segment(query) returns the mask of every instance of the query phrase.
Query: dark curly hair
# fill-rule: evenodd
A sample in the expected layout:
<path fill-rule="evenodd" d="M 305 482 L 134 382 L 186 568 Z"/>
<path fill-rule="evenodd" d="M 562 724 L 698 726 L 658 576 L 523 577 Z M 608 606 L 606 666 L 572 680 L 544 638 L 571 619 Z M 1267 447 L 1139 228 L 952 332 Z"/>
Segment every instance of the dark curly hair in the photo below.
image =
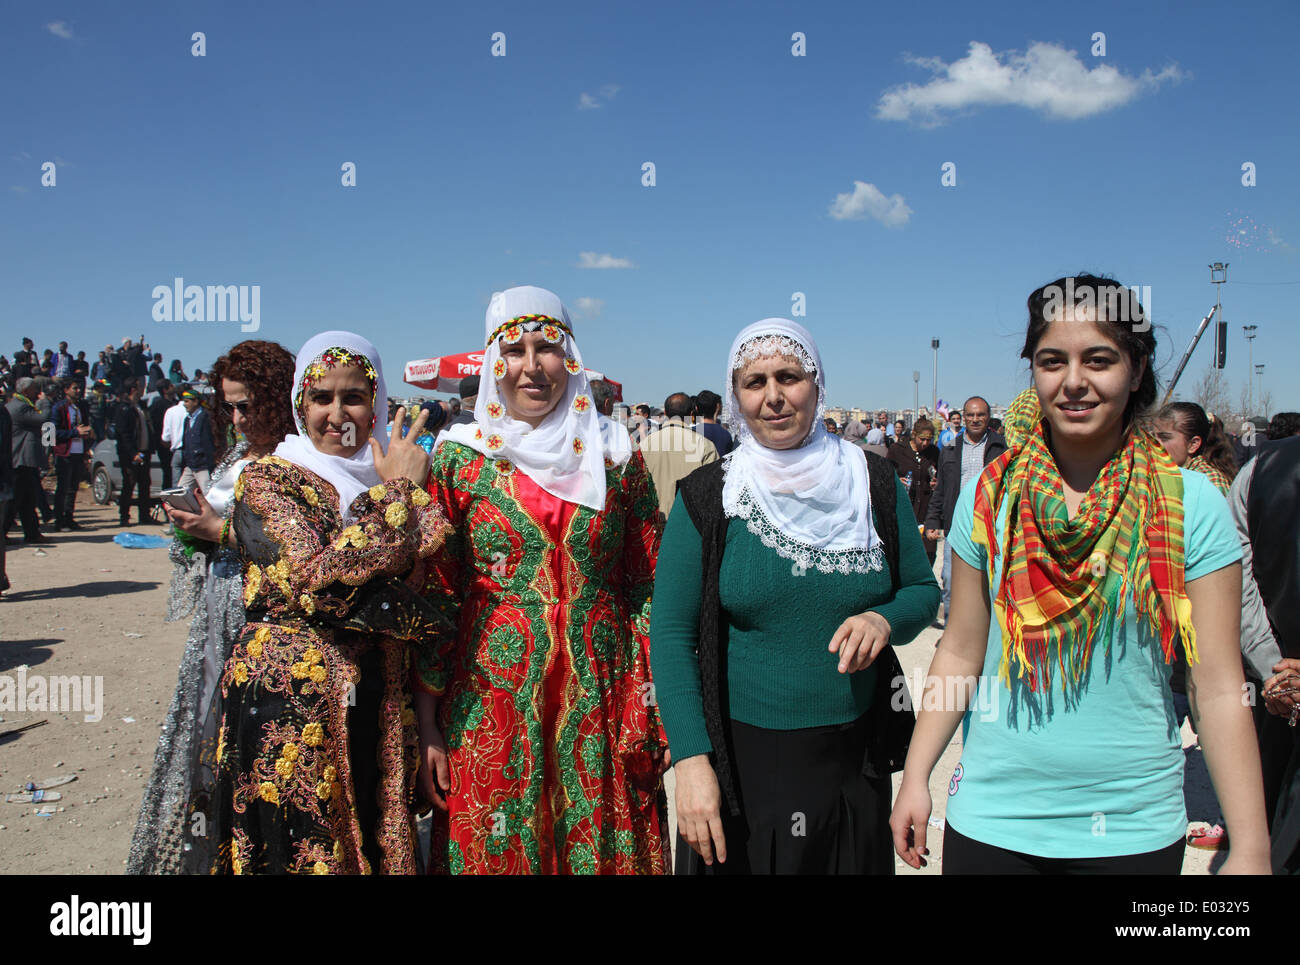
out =
<path fill-rule="evenodd" d="M 237 344 L 216 360 L 210 371 L 211 382 L 215 390 L 213 428 L 218 460 L 234 442 L 234 433 L 230 417 L 225 409 L 222 381 L 226 379 L 244 384 L 248 391 L 251 411 L 248 437 L 251 445 L 260 449 L 272 447 L 289 435 L 297 434 L 291 403 L 295 357 L 278 343 L 264 340 L 247 340 Z"/>
<path fill-rule="evenodd" d="M 1028 298 L 1028 325 L 1021 358 L 1031 361 L 1045 330 L 1061 310 L 1089 304 L 1096 309 L 1097 322 L 1129 356 L 1134 367 L 1146 361 L 1139 387 L 1131 394 L 1124 413 L 1124 427 L 1130 426 L 1136 417 L 1144 415 L 1156 402 L 1158 390 L 1154 371 L 1156 342 L 1150 318 L 1132 290 L 1110 277 L 1081 274 L 1058 279 L 1033 291 Z"/>
<path fill-rule="evenodd" d="M 1294 435 L 1300 434 L 1300 413 L 1292 412 L 1280 412 L 1275 414 L 1269 424 L 1267 431 L 1267 439 L 1274 440 L 1288 438 Z"/>

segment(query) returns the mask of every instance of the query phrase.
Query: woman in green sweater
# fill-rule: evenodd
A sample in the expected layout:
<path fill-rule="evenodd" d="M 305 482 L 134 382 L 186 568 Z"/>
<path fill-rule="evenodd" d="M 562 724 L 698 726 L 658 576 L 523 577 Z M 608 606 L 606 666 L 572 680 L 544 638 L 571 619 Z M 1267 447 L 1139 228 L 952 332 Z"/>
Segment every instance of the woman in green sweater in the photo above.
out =
<path fill-rule="evenodd" d="M 893 680 L 877 674 L 877 658 L 891 645 L 908 643 L 934 618 L 940 598 L 906 493 L 886 463 L 825 431 L 825 372 L 813 338 L 802 326 L 784 319 L 765 319 L 737 335 L 727 361 L 725 420 L 739 444 L 728 457 L 683 479 L 661 544 L 651 615 L 651 660 L 657 701 L 675 764 L 679 873 L 893 873 L 889 827 L 890 764 L 882 748 Z"/>

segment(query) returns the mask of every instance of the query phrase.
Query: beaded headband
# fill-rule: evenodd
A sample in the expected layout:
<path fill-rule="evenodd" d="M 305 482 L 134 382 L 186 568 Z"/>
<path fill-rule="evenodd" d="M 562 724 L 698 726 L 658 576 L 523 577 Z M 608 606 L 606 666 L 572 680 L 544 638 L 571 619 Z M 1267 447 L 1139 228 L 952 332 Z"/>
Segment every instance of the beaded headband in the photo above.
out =
<path fill-rule="evenodd" d="M 572 331 L 568 324 L 550 316 L 539 314 L 519 315 L 503 323 L 494 330 L 487 339 L 486 345 L 490 346 L 501 336 L 509 343 L 518 342 L 526 331 L 542 330 L 544 336 L 548 342 L 557 343 L 563 341 L 563 333 L 573 337 Z"/>

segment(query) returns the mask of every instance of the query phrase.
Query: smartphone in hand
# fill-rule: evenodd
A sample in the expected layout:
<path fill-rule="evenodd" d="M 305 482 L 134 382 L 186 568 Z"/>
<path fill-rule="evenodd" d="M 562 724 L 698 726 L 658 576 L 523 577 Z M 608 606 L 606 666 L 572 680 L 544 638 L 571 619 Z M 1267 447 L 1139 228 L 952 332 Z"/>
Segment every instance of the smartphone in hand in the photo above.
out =
<path fill-rule="evenodd" d="M 194 514 L 199 514 L 201 510 L 191 488 L 175 488 L 160 491 L 159 495 L 163 502 L 175 509 Z"/>

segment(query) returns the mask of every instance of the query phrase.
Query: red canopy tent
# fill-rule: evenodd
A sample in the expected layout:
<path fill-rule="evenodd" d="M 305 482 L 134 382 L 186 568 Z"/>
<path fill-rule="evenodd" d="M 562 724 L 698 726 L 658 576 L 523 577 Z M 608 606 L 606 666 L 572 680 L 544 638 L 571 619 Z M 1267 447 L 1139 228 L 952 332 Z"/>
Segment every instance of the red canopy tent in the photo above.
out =
<path fill-rule="evenodd" d="M 404 382 L 420 388 L 453 394 L 458 393 L 460 380 L 466 376 L 481 374 L 484 352 L 480 350 L 471 352 L 406 362 L 404 373 Z M 589 378 L 603 380 L 613 388 L 615 401 L 622 402 L 621 383 L 615 382 L 599 372 L 587 368 L 586 372 Z"/>

